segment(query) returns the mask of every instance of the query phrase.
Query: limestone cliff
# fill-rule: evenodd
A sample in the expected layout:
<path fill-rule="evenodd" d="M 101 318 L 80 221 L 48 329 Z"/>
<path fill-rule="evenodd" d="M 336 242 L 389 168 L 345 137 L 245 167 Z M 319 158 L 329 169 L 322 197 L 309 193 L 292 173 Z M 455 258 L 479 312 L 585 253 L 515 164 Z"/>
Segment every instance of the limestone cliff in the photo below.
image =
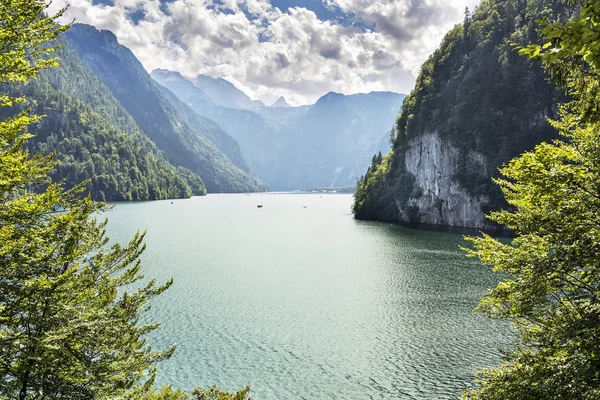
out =
<path fill-rule="evenodd" d="M 442 140 L 437 132 L 432 132 L 412 139 L 408 142 L 404 156 L 404 169 L 413 176 L 417 189 L 404 205 L 399 199 L 395 202 L 401 222 L 410 222 L 411 215 L 406 210 L 417 210 L 418 223 L 441 225 L 456 226 L 470 228 L 493 228 L 484 217 L 481 207 L 490 200 L 485 196 L 473 196 L 459 183 L 453 178 L 458 172 L 460 161 L 461 151 L 451 144 Z M 467 155 L 470 164 L 480 174 L 487 175 L 487 163 L 484 155 L 471 150 Z"/>

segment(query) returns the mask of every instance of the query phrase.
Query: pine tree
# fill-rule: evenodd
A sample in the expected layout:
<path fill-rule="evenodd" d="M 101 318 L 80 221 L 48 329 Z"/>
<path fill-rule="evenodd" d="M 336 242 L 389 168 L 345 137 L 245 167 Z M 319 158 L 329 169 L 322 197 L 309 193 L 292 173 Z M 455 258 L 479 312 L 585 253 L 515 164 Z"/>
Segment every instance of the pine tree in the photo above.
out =
<path fill-rule="evenodd" d="M 471 24 L 472 20 L 472 16 L 470 11 L 468 7 L 465 7 L 463 23 L 463 34 L 465 41 L 468 39 L 469 31 Z"/>

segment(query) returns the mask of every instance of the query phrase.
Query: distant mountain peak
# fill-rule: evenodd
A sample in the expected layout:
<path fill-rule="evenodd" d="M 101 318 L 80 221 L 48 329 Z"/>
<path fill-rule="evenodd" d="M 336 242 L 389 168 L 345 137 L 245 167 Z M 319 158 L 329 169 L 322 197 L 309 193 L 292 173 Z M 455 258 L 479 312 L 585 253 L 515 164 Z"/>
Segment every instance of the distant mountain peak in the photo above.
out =
<path fill-rule="evenodd" d="M 220 106 L 237 109 L 252 110 L 256 108 L 264 107 L 263 103 L 257 100 L 253 100 L 241 90 L 237 88 L 234 84 L 223 78 L 214 78 L 207 75 L 200 74 L 191 80 L 195 86 L 202 90 L 211 100 L 214 103 Z"/>
<path fill-rule="evenodd" d="M 156 77 L 163 77 L 164 79 L 173 80 L 185 80 L 186 78 L 177 71 L 173 71 L 165 69 L 157 68 L 151 72 L 151 76 L 156 80 Z"/>
<path fill-rule="evenodd" d="M 157 68 L 153 70 L 152 73 L 171 73 L 172 71 L 165 69 L 161 68 Z"/>
<path fill-rule="evenodd" d="M 273 107 L 284 107 L 288 108 L 291 107 L 284 97 L 285 96 L 281 96 L 270 106 Z"/>
<path fill-rule="evenodd" d="M 161 68 L 156 68 L 150 73 L 153 74 L 161 74 L 172 75 L 176 75 L 181 76 L 181 74 L 179 72 Z"/>
<path fill-rule="evenodd" d="M 200 74 L 193 78 L 192 81 L 193 83 L 201 87 L 203 83 L 209 83 L 209 82 L 213 84 L 219 85 L 222 87 L 224 87 L 232 89 L 238 89 L 232 83 L 225 79 L 221 78 L 215 78 L 208 75 Z"/>

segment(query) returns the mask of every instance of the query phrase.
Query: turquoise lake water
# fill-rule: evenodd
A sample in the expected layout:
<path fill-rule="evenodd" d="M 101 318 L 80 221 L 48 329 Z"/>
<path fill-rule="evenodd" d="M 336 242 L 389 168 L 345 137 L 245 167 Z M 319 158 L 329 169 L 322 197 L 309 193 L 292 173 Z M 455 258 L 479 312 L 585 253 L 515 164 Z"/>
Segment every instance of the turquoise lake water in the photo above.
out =
<path fill-rule="evenodd" d="M 158 382 L 186 388 L 218 386 L 229 391 L 251 385 L 254 399 L 455 399 L 472 380 L 474 371 L 499 363 L 499 350 L 511 345 L 511 333 L 507 324 L 471 314 L 485 290 L 494 286 L 498 278 L 475 260 L 467 260 L 457 246 L 463 244 L 462 235 L 413 230 L 388 224 L 355 221 L 350 213 L 351 196 L 338 194 L 254 194 L 250 195 L 212 195 L 183 200 L 117 204 L 108 214 L 111 239 L 124 242 L 137 230 L 147 230 L 143 272 L 146 278 L 175 279 L 174 285 L 154 302 L 148 317 L 163 324 L 148 340 L 156 349 L 177 345 L 175 356 L 159 365 Z"/>

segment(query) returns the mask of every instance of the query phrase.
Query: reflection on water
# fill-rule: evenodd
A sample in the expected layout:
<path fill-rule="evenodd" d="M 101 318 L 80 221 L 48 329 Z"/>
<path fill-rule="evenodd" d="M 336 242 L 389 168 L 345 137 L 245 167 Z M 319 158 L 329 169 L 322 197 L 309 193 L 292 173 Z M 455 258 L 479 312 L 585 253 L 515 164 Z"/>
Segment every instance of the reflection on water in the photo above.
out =
<path fill-rule="evenodd" d="M 164 279 L 174 276 L 175 285 L 155 302 L 149 316 L 164 323 L 149 339 L 158 348 L 177 345 L 176 355 L 159 366 L 159 381 L 186 388 L 216 386 L 231 390 L 251 385 L 255 399 L 446 399 L 459 395 L 476 370 L 498 363 L 497 349 L 510 344 L 510 332 L 505 324 L 471 314 L 484 291 L 497 281 L 488 268 L 466 259 L 458 248 L 462 241 L 461 235 L 412 230 L 386 224 L 355 221 L 350 214 L 350 195 L 253 194 L 246 195 L 216 195 L 173 202 L 122 203 L 108 213 L 111 238 L 124 242 L 136 229 L 148 229 L 148 249 L 144 257 L 144 275 Z"/>

